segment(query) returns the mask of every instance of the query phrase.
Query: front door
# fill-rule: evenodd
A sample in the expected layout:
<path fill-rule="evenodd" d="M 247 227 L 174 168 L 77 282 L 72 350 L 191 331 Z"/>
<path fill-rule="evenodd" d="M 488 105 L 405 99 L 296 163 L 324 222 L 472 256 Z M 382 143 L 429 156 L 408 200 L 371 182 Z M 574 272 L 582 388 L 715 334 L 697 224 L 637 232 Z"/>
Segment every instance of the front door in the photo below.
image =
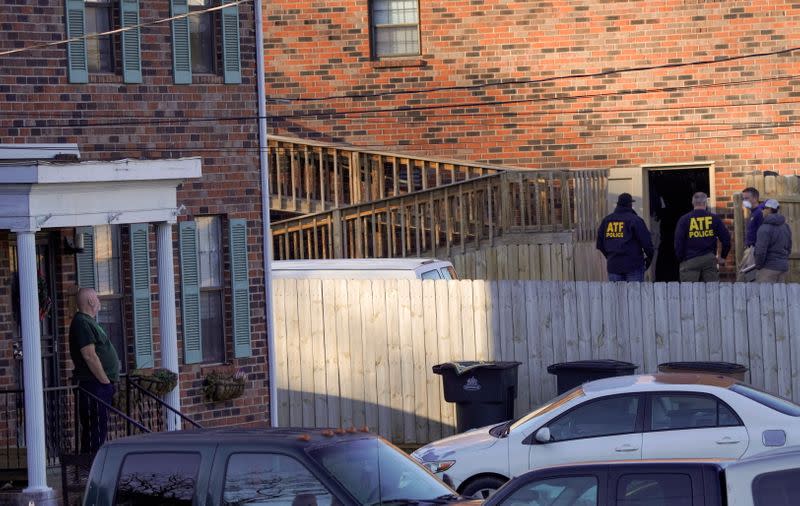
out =
<path fill-rule="evenodd" d="M 640 427 L 640 419 L 642 418 L 641 397 L 635 394 L 614 396 L 590 400 L 574 408 L 547 424 L 551 434 L 551 442 L 531 445 L 529 467 L 534 468 L 562 464 L 592 461 L 625 460 L 638 460 L 642 458 L 642 435 Z"/>
<path fill-rule="evenodd" d="M 60 376 L 58 366 L 58 350 L 59 344 L 57 318 L 57 307 L 55 283 L 55 268 L 56 240 L 52 234 L 43 234 L 37 237 L 37 243 L 36 247 L 40 316 L 43 382 L 45 388 L 60 386 Z"/>

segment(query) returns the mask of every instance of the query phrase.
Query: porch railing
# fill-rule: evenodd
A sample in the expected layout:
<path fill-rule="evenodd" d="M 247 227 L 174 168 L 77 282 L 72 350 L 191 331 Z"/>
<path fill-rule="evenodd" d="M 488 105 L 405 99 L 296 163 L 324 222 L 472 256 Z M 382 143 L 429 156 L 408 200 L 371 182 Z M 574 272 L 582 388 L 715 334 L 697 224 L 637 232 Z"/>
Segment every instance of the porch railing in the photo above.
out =
<path fill-rule="evenodd" d="M 302 213 L 311 213 L 408 194 L 478 177 L 507 171 L 510 167 L 447 159 L 378 151 L 308 140 L 270 135 L 268 139 L 268 149 L 270 172 L 270 205 L 273 210 Z"/>
<path fill-rule="evenodd" d="M 577 241 L 592 240 L 597 224 L 605 213 L 608 170 L 544 170 L 540 171 L 515 171 L 492 174 L 408 194 L 273 223 L 274 259 L 302 259 L 398 257 L 460 253 L 470 248 L 479 249 L 486 245 L 492 246 L 495 240 L 502 235 L 520 233 L 534 233 L 573 232 Z"/>
<path fill-rule="evenodd" d="M 129 378 L 123 376 L 113 403 L 109 405 L 90 393 L 74 385 L 44 389 L 46 463 L 48 467 L 56 467 L 63 464 L 66 456 L 89 455 L 88 460 L 91 464 L 92 448 L 83 448 L 81 440 L 81 426 L 78 401 L 85 398 L 96 414 L 104 410 L 107 414 L 107 441 L 132 435 L 166 430 L 167 415 L 182 419 L 186 427 L 203 428 L 199 424 L 173 408 Z M 0 390 L 0 474 L 8 481 L 24 480 L 27 467 L 24 398 L 24 391 L 20 389 Z"/>

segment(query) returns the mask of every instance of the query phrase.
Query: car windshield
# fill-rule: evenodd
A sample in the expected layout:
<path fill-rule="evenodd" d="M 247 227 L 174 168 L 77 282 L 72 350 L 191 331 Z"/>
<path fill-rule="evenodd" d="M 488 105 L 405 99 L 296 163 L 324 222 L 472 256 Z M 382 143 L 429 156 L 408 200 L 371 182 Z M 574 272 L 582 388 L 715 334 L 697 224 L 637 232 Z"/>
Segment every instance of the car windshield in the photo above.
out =
<path fill-rule="evenodd" d="M 323 466 L 360 504 L 369 505 L 403 502 L 421 502 L 434 501 L 450 495 L 454 492 L 402 452 L 380 439 L 360 439 L 341 444 L 331 444 L 309 450 L 309 456 Z"/>
<path fill-rule="evenodd" d="M 508 431 L 512 431 L 519 427 L 524 425 L 532 419 L 552 411 L 573 400 L 584 396 L 585 395 L 582 387 L 577 387 L 562 394 L 534 410 L 523 417 L 513 421 Z"/>
<path fill-rule="evenodd" d="M 789 401 L 775 396 L 741 383 L 738 383 L 730 387 L 731 390 L 752 400 L 781 413 L 791 416 L 800 417 L 800 406 Z"/>

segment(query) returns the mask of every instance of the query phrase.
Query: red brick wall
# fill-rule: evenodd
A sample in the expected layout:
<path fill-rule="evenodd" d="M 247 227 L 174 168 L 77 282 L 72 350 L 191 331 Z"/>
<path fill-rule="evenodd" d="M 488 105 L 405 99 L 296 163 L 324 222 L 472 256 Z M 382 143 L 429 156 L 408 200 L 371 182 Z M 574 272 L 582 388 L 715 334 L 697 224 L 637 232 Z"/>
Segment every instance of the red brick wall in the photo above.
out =
<path fill-rule="evenodd" d="M 252 3 L 240 6 L 242 85 L 225 85 L 222 75 L 195 75 L 193 85 L 173 85 L 171 29 L 168 23 L 142 29 L 143 84 L 124 84 L 121 73 L 90 76 L 89 84 L 68 84 L 66 46 L 57 46 L 0 57 L 0 137 L 3 143 L 78 143 L 82 160 L 154 159 L 202 156 L 203 179 L 186 182 L 178 188 L 178 202 L 186 206 L 188 215 L 209 214 L 248 219 L 250 247 L 253 358 L 231 361 L 248 372 L 249 385 L 244 397 L 227 403 L 206 403 L 202 398 L 203 366 L 180 367 L 186 413 L 208 425 L 265 422 L 268 417 L 267 359 L 259 171 L 254 18 Z M 0 51 L 65 39 L 64 1 L 35 2 L 0 1 Z M 69 299 L 75 291 L 74 256 L 67 256 L 58 274 L 63 306 L 59 311 L 64 343 L 71 314 Z M 155 229 L 151 228 L 153 311 L 156 359 L 159 365 L 158 309 Z M 169 17 L 169 1 L 141 2 L 141 22 Z M 0 335 L 8 335 L 8 310 L 0 288 Z M 7 244 L 0 235 L 0 287 L 7 285 L 5 250 Z M 183 362 L 180 319 L 180 279 L 176 280 L 179 356 Z M 7 356 L 4 345 L 0 347 L 0 385 L 10 376 L 2 366 Z M 125 272 L 126 316 L 131 319 L 129 272 Z M 123 265 L 129 267 L 129 245 L 123 236 Z M 177 244 L 178 231 L 175 226 L 175 273 L 179 276 Z M 227 316 L 226 340 L 232 341 L 231 318 Z M 230 282 L 226 283 L 226 307 L 230 310 Z M 127 327 L 129 345 L 134 344 L 130 322 Z M 72 362 L 64 358 L 65 376 Z M 10 351 L 11 341 L 3 338 Z M 232 343 L 227 356 L 233 357 Z M 226 251 L 226 270 L 230 261 Z M 227 234 L 222 239 L 227 248 Z"/>
<path fill-rule="evenodd" d="M 701 161 L 716 161 L 716 182 L 720 205 L 730 201 L 730 193 L 742 187 L 744 173 L 762 169 L 794 174 L 800 161 L 796 123 L 800 117 L 800 77 L 785 78 L 800 73 L 800 52 L 716 64 L 567 79 L 545 82 L 356 99 L 268 105 L 274 132 L 423 153 L 540 168 L 605 168 Z M 416 59 L 373 61 L 370 57 L 367 1 L 331 0 L 321 3 L 278 0 L 266 3 L 266 56 L 268 95 L 273 98 L 320 98 L 329 96 L 479 85 L 504 80 L 537 80 L 624 68 L 680 63 L 773 51 L 799 45 L 800 3 L 795 0 L 706 0 L 604 1 L 420 0 L 422 56 Z M 318 113 L 401 107 L 436 107 L 430 110 L 327 116 Z M 780 79 L 731 85 L 724 84 L 766 78 Z M 480 105 L 508 100 L 526 100 L 520 103 Z M 644 89 L 663 89 L 655 93 L 630 94 Z"/>

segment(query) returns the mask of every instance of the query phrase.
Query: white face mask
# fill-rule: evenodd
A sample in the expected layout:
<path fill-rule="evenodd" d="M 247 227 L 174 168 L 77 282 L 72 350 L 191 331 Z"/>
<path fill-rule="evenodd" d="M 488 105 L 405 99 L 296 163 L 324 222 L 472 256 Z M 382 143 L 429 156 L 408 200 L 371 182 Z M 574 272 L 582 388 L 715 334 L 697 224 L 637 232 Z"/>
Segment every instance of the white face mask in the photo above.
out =
<path fill-rule="evenodd" d="M 752 205 L 750 201 L 749 200 L 745 200 L 744 202 L 743 200 L 743 207 L 746 209 L 751 209 L 752 207 Z"/>

